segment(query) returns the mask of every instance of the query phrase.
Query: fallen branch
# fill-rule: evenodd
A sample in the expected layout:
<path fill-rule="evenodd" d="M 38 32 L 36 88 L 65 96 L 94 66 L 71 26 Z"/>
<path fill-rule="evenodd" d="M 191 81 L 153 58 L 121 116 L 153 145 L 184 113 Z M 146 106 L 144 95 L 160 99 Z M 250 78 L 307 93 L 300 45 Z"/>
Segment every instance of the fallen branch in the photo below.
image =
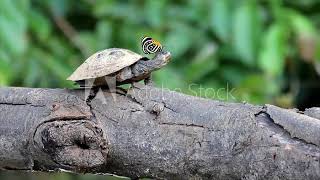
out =
<path fill-rule="evenodd" d="M 146 86 L 141 89 L 131 89 L 127 92 L 119 92 L 112 94 L 107 91 L 92 92 L 89 96 L 82 90 L 7 88 L 0 88 L 0 167 L 4 169 L 25 170 L 31 169 L 45 171 L 63 169 L 77 172 L 110 173 L 134 178 L 141 177 L 150 177 L 162 179 L 188 179 L 192 178 L 215 179 L 320 179 L 320 119 L 320 112 L 318 108 L 309 109 L 305 113 L 283 109 L 271 105 L 261 106 L 254 106 L 249 104 L 229 103 L 198 98 Z"/>

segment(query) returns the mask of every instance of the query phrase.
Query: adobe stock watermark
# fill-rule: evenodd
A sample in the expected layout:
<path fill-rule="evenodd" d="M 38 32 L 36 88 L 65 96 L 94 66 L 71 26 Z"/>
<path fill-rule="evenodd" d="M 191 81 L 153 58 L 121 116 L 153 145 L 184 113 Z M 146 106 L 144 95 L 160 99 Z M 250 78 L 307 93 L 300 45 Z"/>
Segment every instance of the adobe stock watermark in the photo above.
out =
<path fill-rule="evenodd" d="M 190 95 L 197 97 L 200 97 L 210 99 L 214 99 L 224 101 L 236 101 L 238 100 L 235 95 L 237 89 L 229 86 L 229 83 L 226 83 L 225 87 L 214 88 L 209 87 L 205 87 L 200 84 L 195 83 L 191 83 L 186 86 L 188 88 L 176 88 L 170 89 L 165 87 L 164 84 L 162 84 L 161 89 L 161 93 L 162 97 L 166 97 L 164 96 L 164 92 L 171 91 L 180 92 L 182 96 L 187 91 Z M 180 94 L 176 94 L 179 95 L 181 95 Z"/>
<path fill-rule="evenodd" d="M 212 87 L 204 87 L 200 84 L 192 83 L 193 84 L 189 84 L 188 89 L 189 93 L 190 91 L 192 96 L 201 97 L 211 99 L 215 99 L 225 101 L 236 101 L 237 99 L 234 95 L 235 91 L 236 93 L 236 88 L 233 88 L 229 87 L 229 83 L 226 83 L 225 87 L 214 88 Z"/>
<path fill-rule="evenodd" d="M 83 82 L 84 83 L 79 86 L 84 88 L 85 95 L 85 99 L 87 100 L 93 98 L 93 97 L 100 100 L 103 103 L 101 104 L 106 104 L 107 102 L 107 97 L 103 92 L 102 87 L 98 85 L 103 85 L 103 87 L 107 87 L 108 88 L 111 95 L 111 99 L 112 97 L 113 101 L 116 101 L 117 96 L 116 95 L 116 77 L 114 76 L 107 76 L 103 77 L 94 79 L 88 79 L 83 81 Z"/>
<path fill-rule="evenodd" d="M 189 94 L 193 96 L 224 101 L 237 101 L 235 94 L 237 88 L 231 88 L 227 82 L 225 87 L 214 88 L 209 87 L 205 87 L 200 84 L 192 83 L 187 85 L 186 88 L 178 88 L 170 89 L 165 87 L 163 83 L 162 83 L 161 87 L 153 88 L 148 88 L 147 90 L 134 92 L 140 88 L 130 88 L 130 94 L 127 92 L 126 96 L 134 95 L 136 99 L 162 99 L 162 101 L 165 101 L 167 96 L 164 94 L 174 91 L 182 94 L 175 94 L 175 96 L 183 95 L 183 91 L 184 92 L 188 91 Z M 100 100 L 105 105 L 111 97 L 114 102 L 117 101 L 117 97 L 116 92 L 120 89 L 117 89 L 116 84 L 116 77 L 106 77 L 104 78 L 87 80 L 84 82 L 85 92 L 85 99 L 89 99 L 93 92 L 95 98 Z M 100 86 L 94 86 L 94 85 L 98 80 L 101 84 L 102 80 L 105 88 L 106 86 L 109 92 L 107 96 Z M 140 87 L 144 86 L 141 82 Z"/>

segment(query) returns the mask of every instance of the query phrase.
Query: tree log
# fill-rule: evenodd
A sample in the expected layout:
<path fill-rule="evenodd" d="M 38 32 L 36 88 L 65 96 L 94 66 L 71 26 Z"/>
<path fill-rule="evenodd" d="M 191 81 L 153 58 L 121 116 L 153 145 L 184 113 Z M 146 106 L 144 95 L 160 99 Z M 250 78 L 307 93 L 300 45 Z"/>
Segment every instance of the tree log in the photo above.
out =
<path fill-rule="evenodd" d="M 147 86 L 126 91 L 119 88 L 115 94 L 105 90 L 92 90 L 89 94 L 87 90 L 47 89 L 19 88 L 0 88 L 0 165 L 1 169 L 22 170 L 34 170 L 45 171 L 62 169 L 77 172 L 108 173 L 131 177 L 131 178 L 146 177 L 162 179 L 320 179 L 320 111 L 317 107 L 301 112 L 294 110 L 283 109 L 272 105 L 256 106 L 244 103 L 229 103 L 199 98 L 157 88 Z"/>

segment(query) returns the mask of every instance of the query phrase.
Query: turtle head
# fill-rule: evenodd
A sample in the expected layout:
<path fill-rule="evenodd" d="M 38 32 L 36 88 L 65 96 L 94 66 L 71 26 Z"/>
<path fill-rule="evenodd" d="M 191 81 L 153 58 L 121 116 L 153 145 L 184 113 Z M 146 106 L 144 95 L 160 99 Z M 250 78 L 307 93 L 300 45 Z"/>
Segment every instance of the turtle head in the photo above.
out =
<path fill-rule="evenodd" d="M 166 65 L 170 60 L 171 56 L 171 53 L 167 51 L 161 51 L 156 53 L 155 57 L 151 59 L 151 60 L 145 57 L 146 58 L 143 58 L 139 61 L 132 67 L 132 71 L 135 77 L 142 77 L 147 74 L 151 73 L 151 72 L 159 69 Z"/>
<path fill-rule="evenodd" d="M 158 52 L 153 59 L 154 62 L 160 66 L 160 69 L 163 65 L 164 66 L 170 61 L 171 57 L 171 53 L 168 51 L 163 50 L 163 51 Z"/>

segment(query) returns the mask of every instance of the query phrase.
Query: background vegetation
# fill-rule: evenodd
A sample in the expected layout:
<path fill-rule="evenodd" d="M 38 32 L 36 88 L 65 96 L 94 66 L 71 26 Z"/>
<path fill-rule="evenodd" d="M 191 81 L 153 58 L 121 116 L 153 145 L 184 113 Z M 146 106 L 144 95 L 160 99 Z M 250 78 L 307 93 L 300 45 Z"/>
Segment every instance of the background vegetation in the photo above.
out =
<path fill-rule="evenodd" d="M 65 80 L 72 72 L 78 66 L 89 56 L 99 50 L 112 47 L 126 48 L 142 54 L 140 47 L 140 39 L 144 34 L 153 37 L 161 42 L 173 54 L 173 58 L 169 65 L 154 74 L 157 86 L 164 87 L 190 94 L 209 98 L 232 101 L 245 101 L 258 104 L 271 103 L 286 107 L 297 107 L 301 109 L 307 107 L 320 105 L 319 85 L 320 59 L 320 41 L 319 36 L 320 14 L 318 10 L 320 6 L 320 1 L 316 0 L 293 1 L 289 0 L 158 0 L 46 0 L 0 0 L 0 86 L 49 87 L 53 88 L 62 87 L 70 88 L 75 86 L 71 83 Z M 233 89 L 232 94 L 234 98 L 227 93 Z"/>
<path fill-rule="evenodd" d="M 313 92 L 319 89 L 319 77 L 316 73 L 317 66 L 320 54 L 319 31 L 320 15 L 317 10 L 320 5 L 318 0 L 290 1 L 272 0 L 268 1 L 248 0 L 177 0 L 173 1 L 165 0 L 134 0 L 130 1 L 118 0 L 20 0 L 16 1 L 6 0 L 0 0 L 0 86 L 56 87 L 73 87 L 72 83 L 65 80 L 72 71 L 90 55 L 99 50 L 112 47 L 122 47 L 141 53 L 140 40 L 143 35 L 151 36 L 161 41 L 166 48 L 172 52 L 173 60 L 167 67 L 155 73 L 155 78 L 157 85 L 195 95 L 223 100 L 238 101 L 247 101 L 253 103 L 275 103 L 279 105 L 288 107 L 297 105 L 302 108 L 313 105 L 319 105 L 319 95 Z M 231 95 L 227 93 L 227 87 L 229 92 L 234 88 Z"/>

